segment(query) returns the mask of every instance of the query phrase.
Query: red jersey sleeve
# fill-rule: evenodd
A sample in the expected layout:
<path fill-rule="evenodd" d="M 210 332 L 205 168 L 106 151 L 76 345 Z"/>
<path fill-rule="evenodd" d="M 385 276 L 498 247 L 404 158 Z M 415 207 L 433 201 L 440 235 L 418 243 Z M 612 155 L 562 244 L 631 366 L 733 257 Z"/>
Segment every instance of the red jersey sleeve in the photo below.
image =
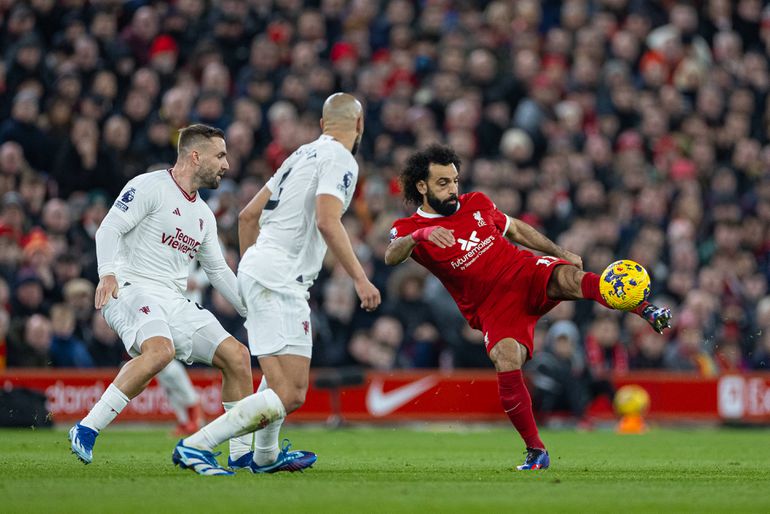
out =
<path fill-rule="evenodd" d="M 404 237 L 414 231 L 413 224 L 409 218 L 403 218 L 395 221 L 391 229 L 389 236 L 389 241 L 393 242 L 392 241 L 400 237 Z"/>

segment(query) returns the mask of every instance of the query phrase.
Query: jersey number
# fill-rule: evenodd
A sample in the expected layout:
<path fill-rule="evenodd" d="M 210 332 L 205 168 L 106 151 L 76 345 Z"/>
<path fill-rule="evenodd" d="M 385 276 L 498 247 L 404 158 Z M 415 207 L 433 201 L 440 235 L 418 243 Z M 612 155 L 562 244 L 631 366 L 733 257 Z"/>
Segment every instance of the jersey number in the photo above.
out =
<path fill-rule="evenodd" d="M 281 186 L 288 177 L 291 172 L 293 168 L 290 168 L 282 175 L 278 185 L 277 191 L 273 192 L 270 198 L 263 209 L 267 210 L 272 210 L 276 208 L 279 203 L 281 194 L 283 189 Z"/>

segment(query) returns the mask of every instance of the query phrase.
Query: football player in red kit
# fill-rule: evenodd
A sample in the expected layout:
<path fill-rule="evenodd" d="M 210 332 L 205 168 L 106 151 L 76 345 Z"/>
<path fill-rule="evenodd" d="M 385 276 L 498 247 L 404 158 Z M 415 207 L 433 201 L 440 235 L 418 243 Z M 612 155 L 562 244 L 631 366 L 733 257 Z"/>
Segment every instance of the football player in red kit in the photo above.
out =
<path fill-rule="evenodd" d="M 460 195 L 458 189 L 459 158 L 451 148 L 433 145 L 409 158 L 400 178 L 405 199 L 420 206 L 414 216 L 397 220 L 391 231 L 391 241 L 384 259 L 388 265 L 398 264 L 410 257 L 433 273 L 443 283 L 472 327 L 483 331 L 487 352 L 497 371 L 500 399 L 506 413 L 526 444 L 527 454 L 525 462 L 518 469 L 543 469 L 549 466 L 550 458 L 540 437 L 533 415 L 531 399 L 524 382 L 521 369 L 526 360 L 532 357 L 534 327 L 538 319 L 563 300 L 591 299 L 609 308 L 599 293 L 599 275 L 582 271 L 581 257 L 558 246 L 529 225 L 501 212 L 487 196 L 478 192 Z M 657 307 L 645 301 L 632 311 L 646 319 L 659 334 L 670 325 L 670 309 Z M 518 248 L 512 242 L 548 255 L 540 256 Z"/>

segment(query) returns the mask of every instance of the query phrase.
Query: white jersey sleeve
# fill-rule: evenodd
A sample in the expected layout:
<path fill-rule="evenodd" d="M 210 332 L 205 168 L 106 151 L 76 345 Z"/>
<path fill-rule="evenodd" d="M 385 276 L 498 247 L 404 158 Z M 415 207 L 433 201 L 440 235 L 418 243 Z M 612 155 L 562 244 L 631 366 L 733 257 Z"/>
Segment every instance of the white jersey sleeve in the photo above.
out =
<path fill-rule="evenodd" d="M 318 167 L 318 184 L 316 190 L 316 195 L 328 194 L 337 198 L 342 202 L 345 209 L 349 206 L 351 196 L 350 192 L 354 191 L 356 186 L 357 176 L 350 168 L 348 160 L 343 161 L 340 157 L 340 153 L 331 153 L 328 156 L 320 161 Z"/>
<path fill-rule="evenodd" d="M 95 236 L 98 270 L 99 277 L 116 273 L 116 266 L 115 259 L 121 237 L 130 231 L 149 215 L 157 209 L 160 203 L 160 191 L 156 188 L 144 188 L 137 194 L 136 182 L 142 178 L 137 178 L 128 182 L 103 220 Z"/>
<path fill-rule="evenodd" d="M 246 311 L 238 290 L 236 276 L 228 266 L 222 252 L 216 229 L 216 220 L 213 215 L 208 222 L 202 243 L 197 254 L 197 258 L 212 285 L 236 310 L 241 316 L 245 317 Z"/>

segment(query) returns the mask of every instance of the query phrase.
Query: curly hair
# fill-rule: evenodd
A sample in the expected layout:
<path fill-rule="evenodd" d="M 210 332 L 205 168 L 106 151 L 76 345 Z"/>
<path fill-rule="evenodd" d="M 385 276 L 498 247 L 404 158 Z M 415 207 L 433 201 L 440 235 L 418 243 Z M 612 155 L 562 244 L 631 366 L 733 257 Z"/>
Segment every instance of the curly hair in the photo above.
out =
<path fill-rule="evenodd" d="M 421 151 L 416 152 L 409 157 L 403 170 L 400 174 L 399 178 L 405 201 L 417 205 L 423 203 L 423 195 L 416 189 L 416 183 L 422 180 L 427 180 L 429 173 L 429 168 L 430 164 L 448 165 L 454 164 L 459 173 L 461 163 L 460 158 L 451 147 L 434 144 Z"/>

